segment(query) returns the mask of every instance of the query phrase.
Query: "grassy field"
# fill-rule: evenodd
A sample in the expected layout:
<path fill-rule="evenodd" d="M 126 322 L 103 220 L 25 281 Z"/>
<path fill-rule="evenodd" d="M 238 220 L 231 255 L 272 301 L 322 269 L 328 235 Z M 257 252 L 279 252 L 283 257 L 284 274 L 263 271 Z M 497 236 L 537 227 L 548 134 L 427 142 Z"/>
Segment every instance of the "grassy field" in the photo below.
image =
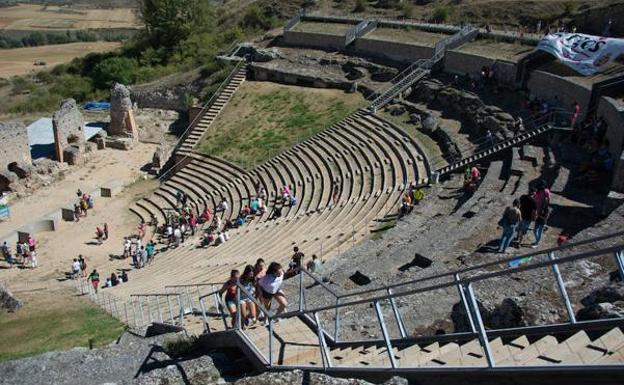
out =
<path fill-rule="evenodd" d="M 46 69 L 50 69 L 58 64 L 70 62 L 73 58 L 83 56 L 92 52 L 104 52 L 113 50 L 120 47 L 121 43 L 115 42 L 86 42 L 82 43 L 75 43 L 34 47 L 7 49 L 1 51 L 0 60 L 0 78 L 8 78 L 15 75 L 22 75 Z M 33 64 L 37 61 L 46 62 L 46 66 L 37 66 Z"/>
<path fill-rule="evenodd" d="M 358 94 L 347 94 L 342 90 L 309 88 L 281 85 L 268 82 L 249 82 L 243 83 L 232 99 L 213 124 L 208 133 L 199 144 L 199 151 L 225 158 L 244 167 L 249 168 L 310 137 L 337 122 L 364 104 L 364 99 Z"/>
<path fill-rule="evenodd" d="M 99 9 L 93 8 L 46 6 L 31 4 L 19 4 L 15 6 L 0 8 L 0 29 L 21 30 L 74 30 L 102 28 L 139 28 L 140 24 L 135 9 L 129 8 Z"/>
<path fill-rule="evenodd" d="M 94 346 L 101 346 L 111 342 L 122 334 L 125 327 L 86 299 L 76 297 L 73 293 L 55 291 L 49 292 L 15 294 L 26 303 L 24 307 L 15 313 L 0 313 L 0 361 L 30 356 L 50 351 L 66 350 L 78 346 L 88 346 L 91 339 Z"/>

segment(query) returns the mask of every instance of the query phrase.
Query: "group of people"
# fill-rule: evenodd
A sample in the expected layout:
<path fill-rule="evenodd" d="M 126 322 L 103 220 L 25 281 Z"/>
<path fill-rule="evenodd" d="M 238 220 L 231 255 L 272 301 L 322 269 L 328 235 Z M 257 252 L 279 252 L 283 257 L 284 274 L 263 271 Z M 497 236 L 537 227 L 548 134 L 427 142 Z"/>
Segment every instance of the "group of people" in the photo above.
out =
<path fill-rule="evenodd" d="M 74 218 L 77 223 L 81 217 L 87 216 L 88 210 L 94 208 L 94 196 L 84 193 L 78 188 L 76 194 L 78 198 L 78 202 L 74 204 Z"/>
<path fill-rule="evenodd" d="M 550 204 L 551 198 L 551 194 L 545 182 L 540 180 L 535 187 L 529 187 L 528 193 L 513 201 L 512 205 L 506 208 L 498 224 L 503 229 L 501 238 L 499 242 L 498 251 L 504 254 L 515 238 L 519 247 L 522 246 L 529 229 L 532 223 L 534 224 L 533 228 L 534 242 L 530 245 L 535 249 L 541 241 L 548 219 L 551 213 Z M 558 239 L 558 243 L 561 244 L 567 240 L 567 236 L 563 233 Z"/>
<path fill-rule="evenodd" d="M 155 254 L 155 244 L 151 239 L 144 245 L 141 237 L 124 237 L 123 251 L 122 255 L 124 259 L 131 258 L 133 266 L 138 269 L 144 267 L 153 262 Z"/>
<path fill-rule="evenodd" d="M 72 279 L 85 278 L 88 276 L 86 275 L 87 269 L 87 264 L 85 258 L 81 255 L 80 254 L 78 258 L 74 258 L 71 267 L 71 275 Z"/>
<path fill-rule="evenodd" d="M 260 304 L 267 310 L 271 309 L 274 300 L 277 304 L 276 314 L 282 313 L 289 304 L 282 288 L 283 281 L 299 274 L 304 261 L 304 255 L 298 247 L 294 247 L 290 263 L 286 270 L 277 262 L 272 262 L 266 268 L 264 259 L 259 258 L 254 265 L 247 265 L 242 274 L 236 269 L 231 271 L 229 279 L 223 285 L 219 291 L 220 296 L 225 295 L 225 304 L 232 319 L 232 327 L 236 326 L 237 313 L 240 304 L 241 316 L 241 326 L 244 328 L 264 319 L 266 324 L 266 315 L 260 314 L 255 301 Z M 318 273 L 321 268 L 323 262 L 314 254 L 306 266 L 309 271 Z"/>
<path fill-rule="evenodd" d="M 100 288 L 108 288 L 116 286 L 123 283 L 128 282 L 128 275 L 126 270 L 122 270 L 120 276 L 113 272 L 110 277 L 106 278 L 104 284 L 100 286 L 100 275 L 96 268 L 87 276 L 87 281 L 90 281 L 95 293 L 97 294 Z"/>
<path fill-rule="evenodd" d="M 412 212 L 414 206 L 419 204 L 425 197 L 425 193 L 422 187 L 417 186 L 416 184 L 412 183 L 404 194 L 400 205 L 398 214 L 400 218 Z"/>
<path fill-rule="evenodd" d="M 6 261 L 10 268 L 20 265 L 24 268 L 34 268 L 38 267 L 38 264 L 35 239 L 31 235 L 23 242 L 17 241 L 15 247 L 15 253 L 12 249 L 8 242 L 4 241 L 1 249 L 3 258 Z"/>

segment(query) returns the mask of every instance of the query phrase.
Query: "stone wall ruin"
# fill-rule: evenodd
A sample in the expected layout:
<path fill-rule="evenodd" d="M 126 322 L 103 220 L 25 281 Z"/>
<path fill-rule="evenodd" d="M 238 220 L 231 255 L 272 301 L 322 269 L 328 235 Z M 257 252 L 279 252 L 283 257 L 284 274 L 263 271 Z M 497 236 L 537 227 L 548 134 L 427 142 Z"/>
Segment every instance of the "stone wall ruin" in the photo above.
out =
<path fill-rule="evenodd" d="M 32 160 L 26 127 L 22 123 L 14 122 L 0 122 L 0 191 L 11 190 L 10 185 L 19 179 L 27 176 L 32 164 Z"/>
<path fill-rule="evenodd" d="M 134 118 L 133 105 L 130 96 L 130 90 L 122 84 L 115 83 L 111 90 L 111 106 L 110 115 L 111 119 L 108 131 L 109 135 L 130 138 L 134 141 L 138 141 L 138 132 L 136 123 Z"/>
<path fill-rule="evenodd" d="M 60 109 L 53 114 L 53 128 L 55 144 L 56 159 L 60 162 L 66 162 L 73 165 L 81 162 L 81 156 L 85 151 L 85 124 L 83 116 L 78 107 L 74 99 L 66 99 L 61 105 Z"/>

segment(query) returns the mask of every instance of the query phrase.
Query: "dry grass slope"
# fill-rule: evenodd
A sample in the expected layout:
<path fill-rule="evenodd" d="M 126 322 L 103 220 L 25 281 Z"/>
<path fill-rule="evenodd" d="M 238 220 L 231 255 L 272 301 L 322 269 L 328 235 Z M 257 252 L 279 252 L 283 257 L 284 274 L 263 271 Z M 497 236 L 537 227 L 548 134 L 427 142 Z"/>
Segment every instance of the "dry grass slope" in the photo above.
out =
<path fill-rule="evenodd" d="M 281 151 L 312 136 L 342 119 L 363 105 L 364 99 L 358 94 L 347 94 L 343 91 L 332 89 L 320 89 L 281 85 L 268 82 L 255 82 L 249 81 L 243 83 L 230 102 L 215 121 L 206 135 L 199 144 L 199 151 L 205 153 L 225 158 L 242 166 L 249 168 L 274 156 Z"/>

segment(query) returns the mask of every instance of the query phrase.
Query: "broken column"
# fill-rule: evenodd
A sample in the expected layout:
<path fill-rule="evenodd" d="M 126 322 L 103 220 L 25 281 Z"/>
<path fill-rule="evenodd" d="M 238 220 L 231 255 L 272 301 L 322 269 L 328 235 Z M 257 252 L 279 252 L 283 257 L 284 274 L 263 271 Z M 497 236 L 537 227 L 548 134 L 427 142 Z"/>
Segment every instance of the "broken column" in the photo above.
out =
<path fill-rule="evenodd" d="M 117 136 L 123 138 L 129 138 L 132 142 L 136 142 L 139 139 L 137 127 L 133 113 L 133 105 L 130 96 L 130 91 L 123 84 L 115 83 L 111 90 L 111 108 L 110 113 L 111 121 L 107 132 L 112 136 Z"/>
<path fill-rule="evenodd" d="M 85 124 L 83 116 L 74 99 L 67 99 L 61 103 L 60 109 L 53 114 L 53 127 L 55 147 L 56 159 L 60 162 L 66 162 L 72 165 L 78 164 L 84 161 L 83 155 L 85 151 Z"/>

